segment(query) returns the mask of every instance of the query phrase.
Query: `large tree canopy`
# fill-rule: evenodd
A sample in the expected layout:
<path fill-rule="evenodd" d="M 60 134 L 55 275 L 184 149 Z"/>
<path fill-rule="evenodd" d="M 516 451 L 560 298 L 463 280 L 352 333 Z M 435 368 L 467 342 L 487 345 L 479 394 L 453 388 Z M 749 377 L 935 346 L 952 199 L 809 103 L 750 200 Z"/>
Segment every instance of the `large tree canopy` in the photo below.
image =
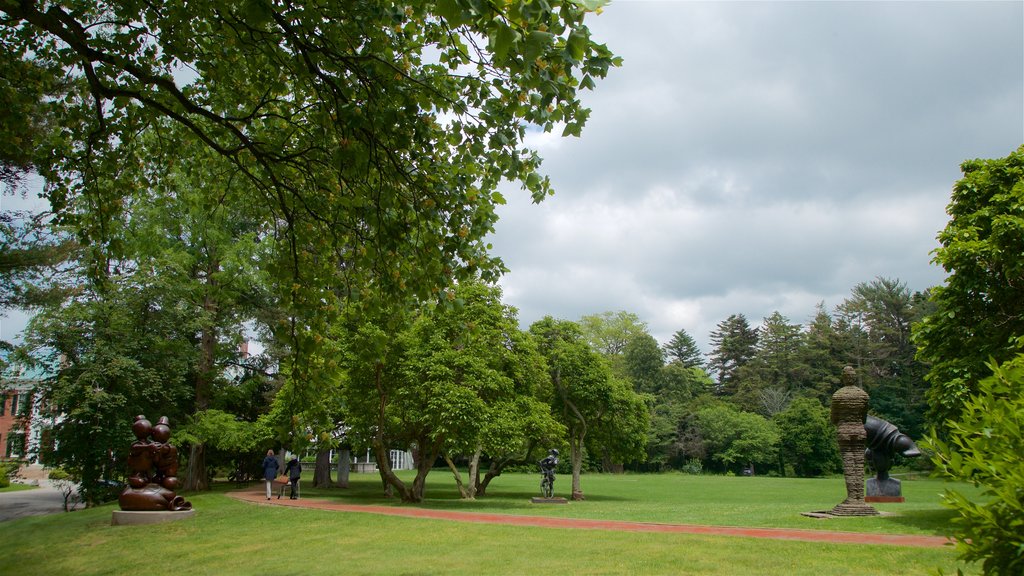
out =
<path fill-rule="evenodd" d="M 22 102 L 34 95 L 42 107 L 33 126 L 52 127 L 18 166 L 31 162 L 45 178 L 48 199 L 88 244 L 116 253 L 118 246 L 109 238 L 110 224 L 124 209 L 122 199 L 129 190 L 154 184 L 144 166 L 172 159 L 146 156 L 135 143 L 152 125 L 168 118 L 186 129 L 184 138 L 200 141 L 251 185 L 250 202 L 290 250 L 278 273 L 292 306 L 330 316 L 335 296 L 359 296 L 364 289 L 397 297 L 437 298 L 455 280 L 479 273 L 492 278 L 502 265 L 487 254 L 484 239 L 496 220 L 495 206 L 504 202 L 496 187 L 504 179 L 520 182 L 538 201 L 551 192 L 548 180 L 539 174 L 540 156 L 521 145 L 528 127 L 578 134 L 588 115 L 576 96 L 619 62 L 607 48 L 592 41 L 582 19 L 602 3 L 590 0 L 538 1 L 449 0 L 399 3 L 375 0 L 321 3 L 267 0 L 169 1 L 152 3 L 81 0 L 41 3 L 25 0 L 0 0 L 0 40 L 6 57 L 32 63 L 34 83 L 18 92 Z M 0 141 L 17 135 L 23 125 L 0 122 Z M 60 85 L 62 98 L 48 97 Z"/>
<path fill-rule="evenodd" d="M 941 247 L 936 250 L 934 260 L 949 273 L 945 284 L 932 290 L 931 299 L 936 308 L 916 328 L 914 334 L 921 359 L 932 364 L 927 377 L 931 385 L 928 398 L 936 424 L 959 416 L 964 402 L 975 392 L 978 381 L 989 374 L 988 361 L 1006 362 L 1018 353 L 1016 339 L 1024 334 L 1024 176 L 1024 149 L 1024 145 L 1003 159 L 966 161 L 962 164 L 963 178 L 956 183 L 947 211 L 952 218 L 939 236 Z"/>

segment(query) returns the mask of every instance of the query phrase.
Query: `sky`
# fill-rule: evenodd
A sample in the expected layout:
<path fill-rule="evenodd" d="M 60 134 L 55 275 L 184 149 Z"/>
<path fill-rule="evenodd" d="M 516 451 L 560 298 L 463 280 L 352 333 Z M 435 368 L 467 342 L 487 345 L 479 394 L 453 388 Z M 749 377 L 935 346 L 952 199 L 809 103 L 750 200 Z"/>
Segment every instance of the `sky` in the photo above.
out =
<path fill-rule="evenodd" d="M 587 21 L 595 38 L 625 60 L 582 99 L 593 113 L 580 139 L 533 133 L 527 142 L 540 152 L 556 193 L 539 205 L 510 183 L 491 244 L 510 270 L 501 281 L 505 302 L 518 308 L 523 328 L 546 315 L 574 321 L 584 315 L 623 310 L 637 315 L 661 344 L 682 328 L 708 353 L 710 332 L 730 314 L 744 314 L 753 327 L 777 310 L 795 324 L 807 324 L 821 303 L 831 312 L 857 284 L 881 277 L 901 280 L 913 292 L 943 283 L 946 273 L 931 261 L 937 235 L 949 220 L 945 211 L 964 159 L 1005 157 L 1024 142 L 1024 2 L 690 2 L 618 0 Z"/>
<path fill-rule="evenodd" d="M 943 283 L 944 271 L 930 262 L 937 235 L 948 221 L 945 210 L 964 159 L 1005 157 L 1024 142 L 1024 2 L 691 2 L 618 0 L 587 21 L 596 40 L 606 44 L 625 62 L 582 98 L 593 114 L 580 139 L 532 133 L 527 142 L 539 151 L 557 194 L 537 206 L 516 185 L 508 184 L 496 231 L 489 240 L 510 271 L 501 281 L 505 302 L 518 308 L 523 328 L 546 315 L 574 321 L 584 315 L 624 310 L 638 315 L 661 344 L 683 328 L 708 352 L 710 331 L 731 314 L 744 314 L 754 327 L 777 310 L 793 323 L 807 324 L 820 302 L 830 311 L 859 283 L 881 277 L 902 280 L 912 292 Z M 0 320 L 3 339 L 12 339 L 25 322 L 16 312 Z"/>

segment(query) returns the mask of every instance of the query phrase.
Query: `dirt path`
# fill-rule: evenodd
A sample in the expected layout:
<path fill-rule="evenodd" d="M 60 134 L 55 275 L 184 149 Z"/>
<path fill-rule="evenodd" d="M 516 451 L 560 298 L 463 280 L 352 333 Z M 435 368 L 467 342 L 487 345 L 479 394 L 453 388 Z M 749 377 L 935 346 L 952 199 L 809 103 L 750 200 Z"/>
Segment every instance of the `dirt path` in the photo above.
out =
<path fill-rule="evenodd" d="M 365 513 L 439 520 L 552 528 L 695 534 L 762 538 L 816 542 L 925 547 L 940 547 L 949 545 L 951 541 L 944 537 L 916 535 L 861 533 L 792 529 L 669 524 L 513 515 L 505 514 L 465 512 L 402 507 L 342 504 L 313 498 L 266 500 L 264 489 L 229 492 L 227 496 L 244 501 L 259 504 L 358 513 Z"/>

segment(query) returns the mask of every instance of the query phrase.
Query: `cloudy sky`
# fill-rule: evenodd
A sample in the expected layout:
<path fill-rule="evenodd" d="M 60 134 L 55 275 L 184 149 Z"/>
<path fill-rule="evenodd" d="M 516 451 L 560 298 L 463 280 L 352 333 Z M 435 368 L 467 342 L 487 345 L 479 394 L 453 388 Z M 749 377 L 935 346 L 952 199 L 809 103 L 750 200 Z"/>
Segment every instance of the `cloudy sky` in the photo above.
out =
<path fill-rule="evenodd" d="M 913 291 L 942 283 L 944 271 L 930 263 L 937 235 L 949 219 L 944 212 L 964 159 L 1005 157 L 1024 141 L 1024 2 L 690 2 L 617 0 L 589 22 L 596 39 L 624 58 L 624 64 L 583 98 L 593 113 L 580 139 L 538 134 L 530 142 L 541 152 L 557 193 L 538 206 L 510 185 L 492 243 L 511 271 L 502 281 L 506 302 L 519 308 L 523 327 L 546 315 L 573 320 L 587 314 L 623 310 L 637 314 L 662 344 L 682 327 L 707 351 L 710 331 L 730 314 L 743 313 L 754 326 L 776 310 L 795 323 L 807 323 L 820 301 L 831 311 L 859 283 L 881 277 L 901 279 Z"/>

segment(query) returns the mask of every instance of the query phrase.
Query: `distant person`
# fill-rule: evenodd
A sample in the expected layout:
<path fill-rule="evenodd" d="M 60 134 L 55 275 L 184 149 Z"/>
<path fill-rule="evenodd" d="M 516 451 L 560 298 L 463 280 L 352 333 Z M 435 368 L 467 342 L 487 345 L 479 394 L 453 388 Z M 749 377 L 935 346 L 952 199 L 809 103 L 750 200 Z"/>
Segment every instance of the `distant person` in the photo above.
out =
<path fill-rule="evenodd" d="M 262 464 L 264 478 L 266 485 L 266 496 L 267 500 L 270 500 L 272 495 L 272 486 L 280 467 L 276 458 L 273 450 L 268 450 Z"/>
<path fill-rule="evenodd" d="M 290 499 L 298 499 L 299 489 L 299 484 L 301 472 L 301 464 L 296 456 L 293 456 L 291 460 L 286 464 L 285 473 L 288 475 L 290 488 Z"/>

